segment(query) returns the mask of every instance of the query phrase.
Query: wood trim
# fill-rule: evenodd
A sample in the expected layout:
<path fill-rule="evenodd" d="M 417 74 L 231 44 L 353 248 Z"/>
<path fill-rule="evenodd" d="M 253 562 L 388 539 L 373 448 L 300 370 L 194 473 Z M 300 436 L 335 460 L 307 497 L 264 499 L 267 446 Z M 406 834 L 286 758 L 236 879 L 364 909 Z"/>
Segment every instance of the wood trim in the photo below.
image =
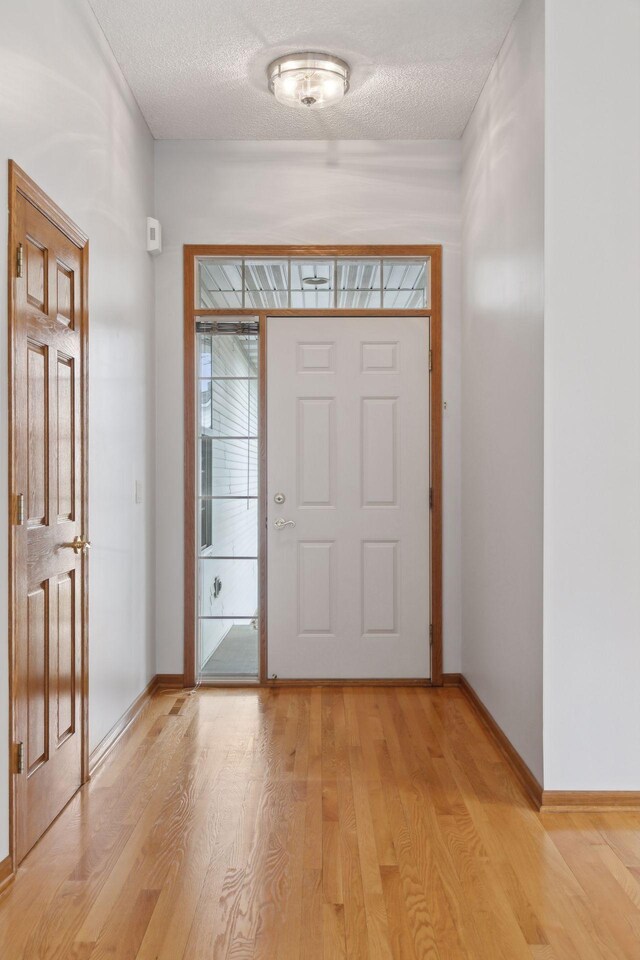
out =
<path fill-rule="evenodd" d="M 344 309 L 329 307 L 324 309 L 312 308 L 276 308 L 266 311 L 267 315 L 273 317 L 296 317 L 300 316 L 311 317 L 365 317 L 369 316 L 374 317 L 383 316 L 402 317 L 429 316 L 432 312 L 432 308 L 405 310 L 383 308 L 369 309 Z M 191 315 L 200 318 L 210 316 L 214 317 L 243 316 L 253 317 L 266 312 L 261 308 L 229 308 L 225 309 L 194 309 Z"/>
<path fill-rule="evenodd" d="M 405 678 L 399 679 L 325 679 L 321 678 L 299 679 L 267 679 L 264 683 L 258 680 L 250 681 L 244 679 L 222 678 L 218 681 L 214 678 L 205 678 L 198 683 L 198 688 L 221 689 L 263 689 L 268 688 L 317 687 L 415 687 L 430 688 L 434 686 L 430 679 L 409 679 Z M 455 686 L 459 684 L 449 684 Z"/>
<path fill-rule="evenodd" d="M 46 217 L 80 249 L 87 245 L 89 238 L 80 228 L 13 160 L 8 160 L 9 170 L 10 198 L 18 191 Z"/>
<path fill-rule="evenodd" d="M 16 866 L 16 788 L 14 772 L 15 714 L 15 630 L 13 618 L 15 606 L 15 529 L 13 511 L 13 498 L 16 486 L 15 477 L 16 442 L 13 427 L 15 412 L 15 300 L 14 291 L 15 267 L 14 252 L 18 244 L 17 199 L 20 194 L 69 239 L 80 250 L 82 271 L 80 316 L 81 324 L 81 352 L 82 362 L 80 431 L 82 440 L 81 468 L 83 476 L 81 494 L 84 534 L 88 538 L 88 312 L 88 288 L 89 244 L 88 237 L 67 215 L 13 160 L 8 160 L 8 249 L 7 272 L 8 308 L 8 581 L 9 721 L 9 839 L 11 864 L 14 871 Z M 89 647 L 88 558 L 85 557 L 82 567 L 83 600 L 82 605 L 81 676 L 81 775 L 83 784 L 89 777 L 89 686 L 88 663 Z"/>
<path fill-rule="evenodd" d="M 11 854 L 0 862 L 0 895 L 6 891 L 15 879 L 15 872 L 13 866 Z"/>
<path fill-rule="evenodd" d="M 90 754 L 89 763 L 90 776 L 93 775 L 132 724 L 140 718 L 146 707 L 156 692 L 163 690 L 184 688 L 184 674 L 155 674 L 127 710 Z"/>
<path fill-rule="evenodd" d="M 222 678 L 219 680 L 205 677 L 198 681 L 197 689 L 250 689 L 257 690 L 262 689 L 268 685 L 260 682 L 259 679 L 251 680 L 244 678 L 233 679 L 233 677 Z"/>
<path fill-rule="evenodd" d="M 8 500 L 7 508 L 8 540 L 8 673 L 9 695 L 8 751 L 9 761 L 9 852 L 12 873 L 16 868 L 15 852 L 17 847 L 15 807 L 16 799 L 14 778 L 15 722 L 14 663 L 15 653 L 13 611 L 15 606 L 15 593 L 14 556 L 16 547 L 15 540 L 13 497 L 16 488 L 14 419 L 15 415 L 15 387 L 14 364 L 15 309 L 14 272 L 12 252 L 16 249 L 18 228 L 16 221 L 16 202 L 18 189 L 19 173 L 13 161 L 9 161 L 8 171 L 9 209 L 7 275 L 8 299 L 8 388 L 7 393 L 8 415 Z"/>
<path fill-rule="evenodd" d="M 442 674 L 442 685 L 446 687 L 460 687 L 474 708 L 487 729 L 497 743 L 527 795 L 541 813 L 593 811 L 622 811 L 635 812 L 640 811 L 640 791 L 552 791 L 543 789 L 523 759 L 488 710 L 464 675 L 457 673 Z"/>
<path fill-rule="evenodd" d="M 258 679 L 261 684 L 266 682 L 268 674 L 267 626 L 268 622 L 268 573 L 267 552 L 268 542 L 267 525 L 268 509 L 267 486 L 267 316 L 262 312 L 259 316 L 259 448 L 259 531 L 259 675 Z"/>
<path fill-rule="evenodd" d="M 150 701 L 158 686 L 158 677 L 154 676 L 130 706 L 90 754 L 89 761 L 89 774 L 93 776 L 126 731 L 140 716 Z"/>
<path fill-rule="evenodd" d="M 196 685 L 196 579 L 197 575 L 196 556 L 196 517 L 194 503 L 196 484 L 196 416 L 195 397 L 196 389 L 195 350 L 196 337 L 193 315 L 195 288 L 194 271 L 194 255 L 189 247 L 185 245 L 183 255 L 184 337 L 184 356 L 183 360 L 184 378 L 184 488 L 183 493 L 184 529 L 184 685 L 189 688 Z"/>
<path fill-rule="evenodd" d="M 543 790 L 540 812 L 618 811 L 640 811 L 640 791 L 553 791 Z"/>
<path fill-rule="evenodd" d="M 431 620 L 432 626 L 431 649 L 431 678 L 434 686 L 442 685 L 443 655 L 442 607 L 442 402 L 442 249 L 438 246 L 431 256 L 431 295 L 430 346 L 432 359 L 430 408 L 431 424 L 431 477 L 432 499 L 431 522 Z"/>
<path fill-rule="evenodd" d="M 442 686 L 447 687 L 460 687 L 462 684 L 462 673 L 442 673 Z"/>
<path fill-rule="evenodd" d="M 184 685 L 192 688 L 196 683 L 196 521 L 194 505 L 196 451 L 195 424 L 195 316 L 253 316 L 259 319 L 260 369 L 260 474 L 262 493 L 259 505 L 260 541 L 260 662 L 259 683 L 272 685 L 275 681 L 268 681 L 266 532 L 263 525 L 266 512 L 266 388 L 267 316 L 422 316 L 430 318 L 430 345 L 432 360 L 430 379 L 430 451 L 433 506 L 431 512 L 431 679 L 424 686 L 443 685 L 442 571 L 442 245 L 362 245 L 354 246 L 306 245 L 185 245 L 183 249 L 184 371 Z M 431 259 L 431 308 L 422 310 L 314 310 L 292 309 L 269 310 L 251 309 L 206 310 L 196 309 L 195 297 L 194 264 L 197 256 L 227 257 L 408 257 Z"/>
<path fill-rule="evenodd" d="M 430 679 L 415 678 L 385 679 L 313 679 L 282 679 L 268 680 L 263 686 L 280 688 L 293 687 L 312 687 L 321 686 L 350 687 L 431 687 L 435 686 Z"/>
<path fill-rule="evenodd" d="M 165 689 L 182 688 L 185 686 L 184 679 L 184 674 L 157 674 L 155 678 L 157 682 L 156 685 L 158 689 Z"/>
<path fill-rule="evenodd" d="M 197 244 L 188 246 L 191 257 L 207 256 L 216 257 L 299 257 L 303 258 L 344 257 L 378 258 L 383 257 L 413 257 L 417 258 L 430 257 L 442 249 L 440 245 L 405 245 L 399 244 L 381 245 L 230 245 Z"/>
<path fill-rule="evenodd" d="M 81 343 L 81 354 L 82 372 L 80 388 L 81 432 L 81 497 L 85 539 L 90 541 L 89 486 L 89 317 L 88 311 L 89 297 L 89 240 L 85 239 L 81 252 L 82 271 L 81 288 L 81 316 L 82 320 Z M 82 783 L 86 782 L 90 779 L 89 740 L 90 723 L 89 716 L 89 580 L 90 556 L 85 550 L 82 566 L 82 634 L 81 638 L 82 680 L 81 698 L 83 731 L 82 746 Z"/>
<path fill-rule="evenodd" d="M 543 795 L 542 787 L 523 759 L 482 701 L 467 679 L 461 674 L 460 687 L 475 710 L 479 718 L 493 738 L 503 754 L 527 797 L 533 804 L 538 811 L 541 807 Z"/>

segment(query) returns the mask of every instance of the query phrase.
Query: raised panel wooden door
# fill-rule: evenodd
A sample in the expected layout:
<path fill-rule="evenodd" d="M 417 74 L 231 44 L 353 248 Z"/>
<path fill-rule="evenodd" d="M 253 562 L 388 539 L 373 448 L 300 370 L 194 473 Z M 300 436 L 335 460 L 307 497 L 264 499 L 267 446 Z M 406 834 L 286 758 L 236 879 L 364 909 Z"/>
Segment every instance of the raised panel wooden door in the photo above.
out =
<path fill-rule="evenodd" d="M 429 635 L 430 616 L 428 322 L 427 317 L 267 318 L 268 567 L 268 675 L 291 679 L 418 679 L 430 676 Z"/>
<path fill-rule="evenodd" d="M 83 426 L 82 419 L 83 309 L 83 251 L 20 193 L 14 209 L 15 234 L 22 245 L 22 276 L 14 278 L 13 395 L 13 496 L 23 495 L 24 515 L 14 517 L 13 592 L 15 738 L 23 747 L 23 770 L 16 773 L 16 855 L 19 863 L 82 783 L 82 757 L 84 550 L 70 547 L 75 538 L 84 539 L 86 519 L 83 515 Z"/>

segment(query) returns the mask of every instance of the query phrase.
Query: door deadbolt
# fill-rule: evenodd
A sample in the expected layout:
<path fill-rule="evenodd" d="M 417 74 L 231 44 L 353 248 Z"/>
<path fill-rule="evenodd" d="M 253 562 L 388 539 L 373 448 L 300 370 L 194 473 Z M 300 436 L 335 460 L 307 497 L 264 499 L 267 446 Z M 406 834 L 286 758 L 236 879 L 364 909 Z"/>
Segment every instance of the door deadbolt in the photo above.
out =
<path fill-rule="evenodd" d="M 286 498 L 284 494 L 279 492 L 275 494 L 274 498 L 274 502 L 278 504 L 282 504 L 285 502 Z"/>

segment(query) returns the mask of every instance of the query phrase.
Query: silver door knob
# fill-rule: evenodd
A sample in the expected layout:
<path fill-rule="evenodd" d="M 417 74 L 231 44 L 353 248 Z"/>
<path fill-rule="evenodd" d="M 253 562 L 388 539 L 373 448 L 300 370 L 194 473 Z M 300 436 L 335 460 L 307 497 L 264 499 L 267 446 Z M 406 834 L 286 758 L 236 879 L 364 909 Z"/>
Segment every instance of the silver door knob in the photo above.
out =
<path fill-rule="evenodd" d="M 295 521 L 291 520 L 286 520 L 281 517 L 274 520 L 274 526 L 278 529 L 282 529 L 287 526 L 290 525 L 295 528 Z"/>

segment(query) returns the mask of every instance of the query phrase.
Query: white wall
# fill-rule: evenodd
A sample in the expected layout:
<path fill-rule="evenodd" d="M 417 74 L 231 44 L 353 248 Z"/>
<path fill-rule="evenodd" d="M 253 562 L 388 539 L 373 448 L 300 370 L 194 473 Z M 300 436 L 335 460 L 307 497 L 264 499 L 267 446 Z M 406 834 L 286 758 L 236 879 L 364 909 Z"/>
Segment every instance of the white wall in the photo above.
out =
<path fill-rule="evenodd" d="M 12 157 L 90 236 L 90 540 L 90 738 L 92 748 L 119 718 L 155 671 L 153 621 L 154 397 L 153 268 L 145 251 L 145 219 L 153 205 L 153 144 L 147 128 L 85 0 L 21 0 L 20 4 L 2 0 L 2 28 L 0 32 L 0 196 L 7 196 L 7 160 Z M 8 851 L 7 717 L 8 713 L 6 622 L 7 618 L 7 510 L 0 510 L 0 700 L 0 861 Z M 6 311 L 3 307 L 0 322 L 0 365 L 2 389 L 0 401 L 0 450 L 7 451 Z M 0 241 L 0 288 L 6 289 L 6 245 Z M 142 480 L 147 498 L 141 506 L 134 505 L 134 479 Z M 0 503 L 7 503 L 6 469 L 0 470 Z M 0 237 L 7 236 L 6 204 L 1 204 Z"/>
<path fill-rule="evenodd" d="M 546 120 L 545 367 L 545 623 L 545 787 L 549 789 L 640 790 L 640 316 L 640 3 L 636 0 L 565 0 L 547 5 L 546 52 L 547 76 Z"/>
<path fill-rule="evenodd" d="M 447 671 L 459 670 L 460 616 L 460 205 L 459 185 L 460 143 L 451 141 L 407 142 L 344 141 L 182 142 L 156 142 L 156 210 L 163 226 L 164 253 L 158 258 L 156 271 L 157 371 L 157 587 L 158 671 L 181 672 L 183 666 L 182 577 L 183 410 L 182 399 L 182 246 L 186 243 L 346 244 L 415 243 L 441 242 L 444 246 L 444 394 L 448 407 L 444 415 L 444 664 Z"/>
<path fill-rule="evenodd" d="M 544 126 L 544 0 L 524 0 L 491 72 L 464 135 L 463 199 L 462 454 L 462 671 L 538 779 L 542 780 L 542 664 L 543 346 Z"/>

